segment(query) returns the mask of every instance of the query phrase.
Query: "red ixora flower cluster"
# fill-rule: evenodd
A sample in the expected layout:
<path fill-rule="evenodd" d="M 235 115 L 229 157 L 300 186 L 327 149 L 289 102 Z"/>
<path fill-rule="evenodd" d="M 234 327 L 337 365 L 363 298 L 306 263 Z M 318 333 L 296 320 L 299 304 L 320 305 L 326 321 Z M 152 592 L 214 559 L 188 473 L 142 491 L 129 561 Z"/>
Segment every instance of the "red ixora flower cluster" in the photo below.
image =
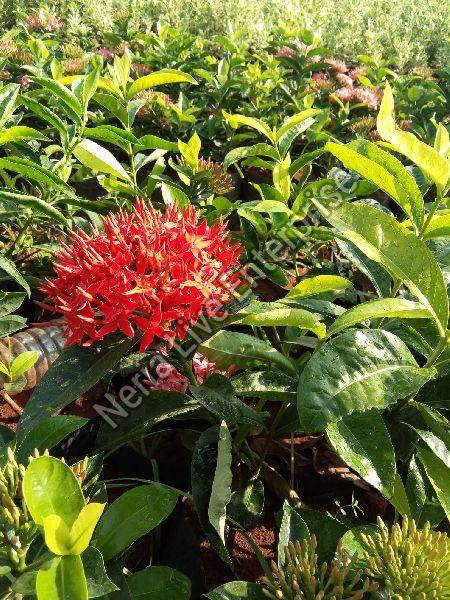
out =
<path fill-rule="evenodd" d="M 233 291 L 242 281 L 238 258 L 242 250 L 238 244 L 231 245 L 222 220 L 211 227 L 204 221 L 199 223 L 199 213 L 193 206 L 187 206 L 182 213 L 175 205 L 168 205 L 164 215 L 151 205 L 138 200 L 131 214 L 121 211 L 104 217 L 104 231 L 92 230 L 90 236 L 80 229 L 70 233 L 70 245 L 63 244 L 54 266 L 57 277 L 46 281 L 41 290 L 54 305 L 42 304 L 46 309 L 65 315 L 67 345 L 76 344 L 88 345 L 118 330 L 131 337 L 138 330 L 144 333 L 140 348 L 143 352 L 156 337 L 170 344 L 176 335 L 183 340 L 189 327 L 195 324 L 201 315 L 211 316 L 219 315 L 220 307 L 232 298 Z"/>

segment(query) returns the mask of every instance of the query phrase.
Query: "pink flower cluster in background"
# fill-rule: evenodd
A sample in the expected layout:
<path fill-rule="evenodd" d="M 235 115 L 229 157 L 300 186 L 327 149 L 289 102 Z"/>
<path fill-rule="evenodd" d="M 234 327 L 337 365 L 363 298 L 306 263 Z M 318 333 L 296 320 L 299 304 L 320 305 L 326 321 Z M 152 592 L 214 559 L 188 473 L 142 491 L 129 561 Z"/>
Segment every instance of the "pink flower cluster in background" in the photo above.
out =
<path fill-rule="evenodd" d="M 156 368 L 156 378 L 153 382 L 147 381 L 147 385 L 153 390 L 176 391 L 183 393 L 187 391 L 189 384 L 188 379 L 177 370 L 174 366 L 167 362 L 160 362 Z M 216 367 L 215 363 L 210 362 L 207 358 L 197 352 L 193 358 L 194 374 L 198 384 L 202 384 L 207 377 L 214 373 L 220 373 L 220 370 Z"/>
<path fill-rule="evenodd" d="M 26 23 L 27 28 L 33 31 L 41 31 L 54 32 L 59 30 L 63 25 L 63 23 L 60 18 L 55 15 L 51 13 L 47 14 L 39 13 L 34 13 L 27 17 Z"/>

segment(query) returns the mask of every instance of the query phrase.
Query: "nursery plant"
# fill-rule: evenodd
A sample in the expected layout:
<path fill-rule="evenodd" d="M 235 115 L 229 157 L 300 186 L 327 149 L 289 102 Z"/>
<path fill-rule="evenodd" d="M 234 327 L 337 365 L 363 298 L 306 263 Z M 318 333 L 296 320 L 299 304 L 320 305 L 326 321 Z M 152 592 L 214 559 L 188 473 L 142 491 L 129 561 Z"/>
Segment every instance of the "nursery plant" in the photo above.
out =
<path fill-rule="evenodd" d="M 58 15 L 42 10 L 0 47 L 5 69 L 26 80 L 5 80 L 0 89 L 0 392 L 8 404 L 0 433 L 0 586 L 5 598 L 212 598 L 445 598 L 448 593 L 448 523 L 450 518 L 449 331 L 450 141 L 445 116 L 446 76 L 444 71 L 400 74 L 379 57 L 360 56 L 358 64 L 332 56 L 312 32 L 277 29 L 267 51 L 251 52 L 238 32 L 207 40 L 161 25 L 153 32 L 140 32 L 125 13 L 118 14 L 101 47 L 60 44 Z M 241 543 L 259 566 L 247 576 L 236 544 Z M 272 541 L 260 541 L 260 527 Z"/>

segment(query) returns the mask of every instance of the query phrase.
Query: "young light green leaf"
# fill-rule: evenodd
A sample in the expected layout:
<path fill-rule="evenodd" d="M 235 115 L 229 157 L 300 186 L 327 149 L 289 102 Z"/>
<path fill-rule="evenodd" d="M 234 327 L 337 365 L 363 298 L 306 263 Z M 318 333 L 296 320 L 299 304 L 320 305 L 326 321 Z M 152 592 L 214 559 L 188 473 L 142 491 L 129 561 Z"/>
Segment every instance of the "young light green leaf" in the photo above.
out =
<path fill-rule="evenodd" d="M 11 142 L 37 140 L 49 141 L 49 138 L 40 132 L 35 129 L 25 126 L 13 126 L 1 132 L 0 133 L 0 146 Z"/>
<path fill-rule="evenodd" d="M 329 292 L 339 291 L 343 291 L 353 286 L 351 281 L 340 276 L 334 275 L 319 275 L 314 277 L 305 278 L 288 292 L 286 298 L 295 299 L 305 298 Z"/>
<path fill-rule="evenodd" d="M 197 133 L 195 132 L 187 143 L 178 140 L 178 147 L 183 157 L 190 166 L 196 167 L 198 161 L 199 155 L 201 148 L 201 141 Z"/>
<path fill-rule="evenodd" d="M 34 365 L 39 358 L 38 352 L 33 351 L 26 351 L 15 357 L 11 364 L 10 369 L 12 378 L 14 379 L 18 377 L 25 372 Z"/>
<path fill-rule="evenodd" d="M 302 309 L 284 305 L 280 302 L 257 302 L 249 305 L 241 310 L 232 317 L 234 321 L 238 321 L 245 325 L 266 326 L 293 326 L 312 331 L 320 338 L 324 336 L 325 330 L 325 326 L 315 314 Z"/>
<path fill-rule="evenodd" d="M 130 100 L 140 92 L 149 88 L 167 84 L 187 82 L 193 84 L 197 84 L 196 80 L 190 75 L 181 71 L 170 69 L 163 69 L 152 73 L 136 80 L 132 83 L 128 90 L 127 96 Z"/>
<path fill-rule="evenodd" d="M 226 120 L 227 119 L 230 124 L 232 128 L 236 129 L 241 126 L 246 126 L 256 130 L 266 136 L 274 145 L 276 142 L 275 136 L 267 124 L 260 120 L 252 117 L 245 116 L 240 114 L 236 114 L 232 115 L 223 110 L 222 113 Z"/>
<path fill-rule="evenodd" d="M 88 546 L 96 526 L 105 508 L 105 504 L 95 503 L 90 503 L 83 507 L 73 524 L 72 527 L 68 527 L 64 521 L 58 515 L 54 514 L 45 517 L 43 521 L 46 546 L 54 553 L 60 555 L 79 555 L 83 553 Z"/>
<path fill-rule="evenodd" d="M 377 129 L 382 139 L 390 143 L 394 149 L 404 155 L 417 165 L 429 178 L 433 180 L 439 190 L 443 191 L 446 187 L 450 174 L 450 165 L 444 156 L 434 149 L 418 139 L 413 133 L 404 131 L 398 128 L 395 122 L 394 111 L 394 101 L 392 91 L 387 81 L 377 120 Z"/>
<path fill-rule="evenodd" d="M 405 344 L 396 336 L 386 330 L 350 330 L 327 342 L 314 354 L 301 373 L 298 389 L 298 408 L 301 430 L 310 433 L 323 431 L 331 424 L 350 414 L 364 412 L 373 408 L 383 409 L 400 399 L 418 391 L 435 373 L 434 369 L 420 368 Z"/>
<path fill-rule="evenodd" d="M 435 258 L 425 244 L 414 235 L 403 228 L 395 218 L 376 208 L 362 203 L 343 204 L 339 206 L 327 206 L 324 201 L 315 199 L 314 203 L 325 217 L 342 235 L 348 239 L 371 259 L 380 264 L 394 277 L 402 281 L 418 299 L 420 303 L 428 308 L 440 332 L 444 334 L 447 326 L 449 309 L 447 291 L 441 270 Z"/>
<path fill-rule="evenodd" d="M 121 179 L 128 180 L 130 179 L 128 174 L 119 162 L 110 151 L 91 140 L 86 138 L 77 145 L 73 151 L 73 153 L 81 163 L 92 170 L 113 175 Z"/>
<path fill-rule="evenodd" d="M 223 165 L 223 169 L 226 171 L 232 165 L 243 159 L 255 156 L 265 156 L 276 160 L 280 160 L 277 150 L 273 147 L 266 143 L 259 143 L 252 146 L 235 148 L 229 151 L 225 157 Z"/>
<path fill-rule="evenodd" d="M 430 319 L 431 315 L 429 309 L 419 303 L 399 298 L 382 298 L 357 305 L 347 310 L 344 314 L 337 318 L 327 331 L 327 337 L 335 334 L 358 323 L 371 319 L 386 318 L 421 318 Z"/>
<path fill-rule="evenodd" d="M 319 109 L 308 109 L 296 114 L 286 120 L 283 124 L 277 131 L 275 135 L 276 141 L 279 143 L 282 138 L 292 129 L 302 122 L 323 112 Z"/>
<path fill-rule="evenodd" d="M 436 214 L 431 220 L 426 227 L 423 232 L 423 239 L 429 239 L 437 237 L 450 237 L 450 214 Z"/>

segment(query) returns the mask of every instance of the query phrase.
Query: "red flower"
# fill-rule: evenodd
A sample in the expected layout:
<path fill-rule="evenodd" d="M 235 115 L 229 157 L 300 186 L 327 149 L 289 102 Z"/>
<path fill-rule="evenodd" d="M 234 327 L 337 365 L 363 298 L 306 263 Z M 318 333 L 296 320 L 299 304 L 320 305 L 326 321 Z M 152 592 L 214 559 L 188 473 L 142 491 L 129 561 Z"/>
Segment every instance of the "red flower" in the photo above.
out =
<path fill-rule="evenodd" d="M 198 224 L 199 214 L 193 206 L 187 206 L 182 213 L 175 205 L 167 205 L 165 215 L 150 205 L 138 200 L 131 214 L 121 211 L 117 214 L 110 213 L 104 220 L 104 231 L 92 230 L 90 236 L 80 229 L 69 234 L 71 245 L 63 244 L 54 266 L 57 278 L 46 280 L 42 290 L 55 306 L 43 305 L 54 312 L 65 315 L 67 343 L 89 345 L 95 340 L 101 340 L 108 334 L 119 330 L 131 337 L 137 329 L 144 333 L 140 351 L 146 350 L 156 336 L 171 343 L 176 335 L 183 340 L 189 327 L 196 323 L 201 315 L 218 315 L 218 309 L 232 298 L 232 290 L 242 281 L 240 273 L 236 271 L 241 250 L 239 244 L 231 245 L 221 220 L 211 227 L 204 221 Z"/>

